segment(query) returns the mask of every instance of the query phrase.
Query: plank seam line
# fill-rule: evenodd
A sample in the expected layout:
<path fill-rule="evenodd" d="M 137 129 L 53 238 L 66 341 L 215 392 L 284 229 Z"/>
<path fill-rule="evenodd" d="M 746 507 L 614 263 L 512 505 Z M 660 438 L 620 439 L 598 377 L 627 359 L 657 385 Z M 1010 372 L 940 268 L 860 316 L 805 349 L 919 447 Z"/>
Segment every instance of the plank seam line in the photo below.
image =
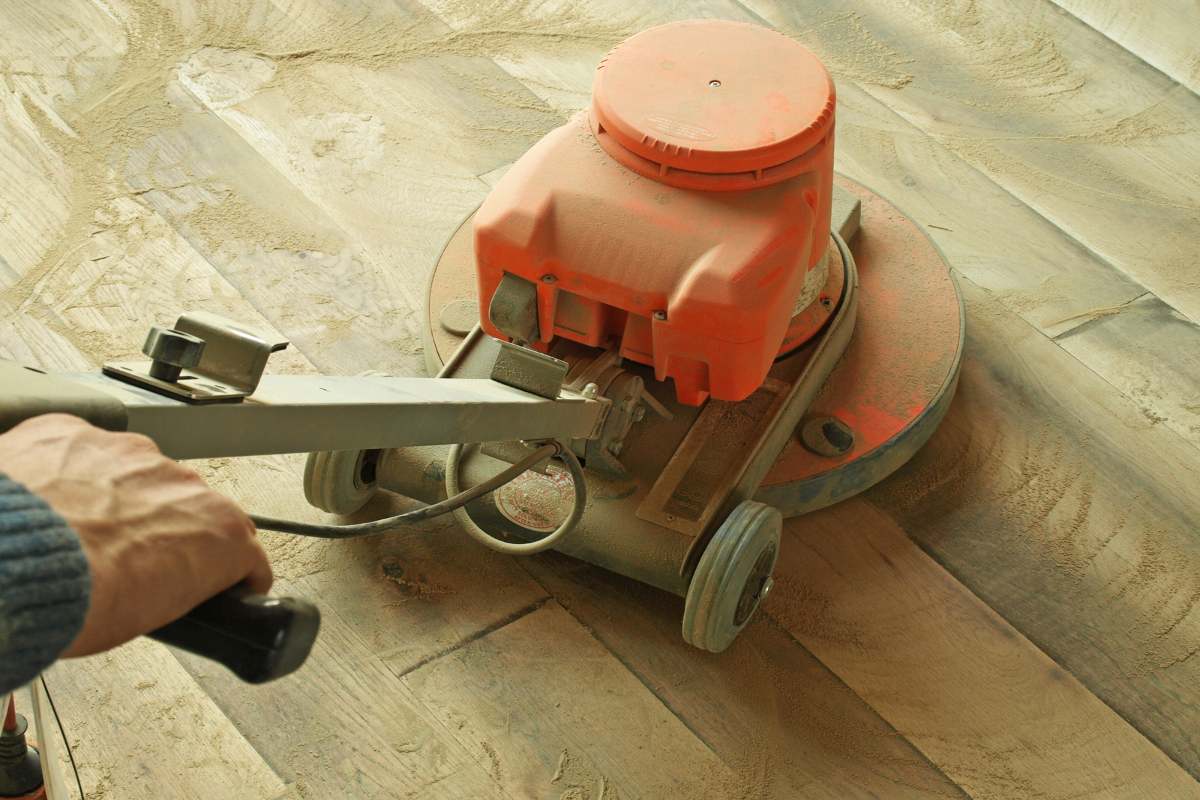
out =
<path fill-rule="evenodd" d="M 964 788 L 950 776 L 905 734 L 900 731 L 877 709 L 844 681 L 839 674 L 808 648 L 788 629 L 763 608 L 759 613 L 763 622 L 776 630 L 813 659 L 832 679 L 857 699 L 889 730 L 909 745 L 915 755 L 937 774 L 945 778 L 948 783 L 958 790 L 962 798 L 973 798 Z M 921 788 L 901 783 L 899 785 L 915 789 Z"/>
<path fill-rule="evenodd" d="M 938 147 L 941 152 L 959 162 L 1044 221 L 1065 238 L 1067 242 L 1078 247 L 1101 265 L 1108 267 L 1145 293 L 1152 293 L 1169 308 L 1195 324 L 1200 322 L 1176 308 L 1144 284 L 1142 280 L 1099 252 L 1065 227 L 1065 223 L 1059 221 L 1033 205 L 1016 191 L 985 172 L 955 150 L 945 144 L 942 139 L 932 134 L 892 107 L 869 86 L 856 82 L 855 86 L 881 105 L 899 121 Z M 1047 335 L 1039 330 L 1042 337 Z"/>
<path fill-rule="evenodd" d="M 245 746 L 248 750 L 256 755 L 263 768 L 267 770 L 285 789 L 284 795 L 294 782 L 286 779 L 267 756 L 247 738 L 244 732 L 232 718 L 214 695 L 200 681 L 197 677 L 180 658 L 176 648 L 162 645 L 163 649 L 168 653 L 180 670 L 187 678 L 204 701 L 208 702 L 233 733 Z M 65 739 L 66 733 L 64 725 L 63 734 Z"/>
<path fill-rule="evenodd" d="M 711 753 L 726 766 L 730 766 L 710 741 L 672 706 L 634 666 L 617 652 L 613 648 L 598 631 L 577 615 L 571 607 L 556 595 L 534 574 L 526 569 L 527 574 L 533 580 L 562 608 L 629 673 L 675 718 Z"/>
<path fill-rule="evenodd" d="M 355 247 L 357 241 L 344 226 L 332 215 L 330 211 L 287 175 L 226 119 L 189 89 L 181 84 L 183 91 L 202 108 L 205 115 L 219 124 L 246 147 L 248 151 L 270 171 L 296 192 L 328 226 L 331 231 L 340 235 L 342 245 L 348 249 L 360 251 L 356 254 L 378 274 L 386 274 L 388 270 L 380 270 L 376 258 L 363 247 Z M 218 265 L 212 261 L 201 247 L 177 225 L 175 220 L 160 214 L 169 227 L 173 230 L 196 251 L 205 262 L 209 263 L 217 274 L 237 291 L 255 310 L 276 327 L 274 320 L 252 297 L 248 297 Z M 324 372 L 324 368 L 300 350 L 296 342 L 290 342 L 292 346 L 320 371 Z M 411 305 L 419 308 L 423 302 L 418 296 Z M 158 212 L 157 208 L 150 206 L 151 210 Z M 458 177 L 467 178 L 467 174 Z M 402 285 L 402 291 L 408 287 Z"/>
<path fill-rule="evenodd" d="M 1117 316 L 1130 306 L 1147 297 L 1152 297 L 1160 302 L 1164 302 L 1151 292 L 1147 291 L 1108 309 L 1103 309 L 1102 313 L 1089 319 L 1084 319 L 1073 327 L 1048 337 L 1056 343 L 1086 331 L 1102 323 L 1113 316 Z M 1083 312 L 1079 318 L 1087 317 L 1091 312 Z"/>
<path fill-rule="evenodd" d="M 850 81 L 858 89 L 878 103 L 899 122 L 936 146 L 940 152 L 960 163 L 1045 222 L 1072 244 L 1076 246 L 1101 265 L 1108 267 L 1144 292 L 1154 293 L 1143 282 L 1100 253 L 1080 238 L 1065 228 L 1063 224 L 1032 205 L 1028 201 L 994 177 L 985 172 L 935 136 L 898 111 L 868 86 L 860 82 Z M 778 30 L 771 22 L 743 4 L 743 0 L 731 0 L 741 9 L 765 26 Z M 1189 315 L 1184 314 L 1156 294 L 1159 300 L 1180 315 L 1191 320 Z M 1189 87 L 1181 87 L 1191 93 Z"/>
<path fill-rule="evenodd" d="M 519 620 L 524 617 L 538 610 L 553 598 L 546 595 L 467 636 L 446 647 L 439 650 L 421 659 L 412 665 L 400 671 L 390 670 L 397 678 L 402 679 L 411 673 Z"/>
<path fill-rule="evenodd" d="M 1062 5 L 1056 0 L 1044 0 L 1050 5 L 1056 9 L 1062 14 L 1071 18 L 1128 53 L 1151 70 L 1155 71 L 1193 95 L 1200 96 L 1198 92 L 1190 86 L 1183 83 L 1180 79 L 1168 72 L 1163 68 L 1157 66 L 1139 53 L 1124 45 L 1102 30 L 1093 25 Z"/>
<path fill-rule="evenodd" d="M 631 675 L 649 692 L 651 697 L 656 700 L 699 742 L 723 764 L 731 766 L 707 738 L 669 702 L 663 697 L 632 663 L 624 658 L 606 642 L 605 637 L 586 622 L 567 604 L 544 584 L 539 577 L 526 570 L 529 576 L 537 584 L 567 613 L 594 639 Z"/>
<path fill-rule="evenodd" d="M 1200 775 L 1187 767 L 1168 752 L 1149 734 L 1113 706 L 1079 675 L 1063 666 L 1057 658 L 1033 636 L 1015 624 L 999 610 L 987 602 L 968 584 L 934 551 L 926 547 L 924 543 L 908 534 L 907 529 L 891 515 L 888 509 L 881 506 L 872 499 L 864 498 L 870 506 L 897 525 L 914 545 L 949 576 L 961 590 L 1005 623 L 1021 638 L 1079 684 L 1085 691 L 1099 702 L 1132 730 L 1143 737 L 1150 745 L 1194 780 L 1200 782 Z"/>
<path fill-rule="evenodd" d="M 1072 671 L 1067 669 L 1045 648 L 1029 634 L 1014 624 L 998 610 L 986 602 L 969 586 L 961 581 L 946 563 L 939 558 L 935 552 L 929 550 L 919 541 L 909 536 L 910 540 L 924 553 L 950 576 L 968 593 L 1003 621 L 1054 664 L 1077 681 L 1083 689 L 1134 731 L 1141 736 L 1170 762 L 1174 764 L 1195 781 L 1200 782 L 1200 773 L 1195 772 L 1179 761 L 1168 752 L 1150 735 L 1109 703 L 1100 695 L 1081 677 Z M 874 507 L 886 516 L 886 509 L 882 509 L 872 501 L 868 501 Z"/>
<path fill-rule="evenodd" d="M 955 270 L 959 280 L 964 280 L 972 284 L 975 288 L 989 296 L 1007 312 L 1035 333 L 1053 344 L 1060 352 L 1080 365 L 1111 389 L 1113 393 L 1135 411 L 1143 414 L 1143 410 L 1136 400 L 1119 388 L 1086 362 L 1078 358 L 1064 347 L 1059 340 L 1074 331 L 1085 326 L 1102 323 L 1107 317 L 1082 323 L 1076 328 L 1069 329 L 1052 337 L 1047 336 L 1032 323 L 1006 306 L 993 292 L 959 271 Z M 1184 448 L 1200 451 L 1200 444 L 1193 443 L 1173 428 L 1168 425 L 1161 428 Z M 1181 313 L 1152 292 L 1147 291 L 1125 303 L 1130 304 L 1144 296 L 1151 296 L 1176 313 Z M 1179 314 L 1194 325 L 1198 324 L 1185 315 Z M 1200 773 L 1196 777 L 1200 781 Z"/>

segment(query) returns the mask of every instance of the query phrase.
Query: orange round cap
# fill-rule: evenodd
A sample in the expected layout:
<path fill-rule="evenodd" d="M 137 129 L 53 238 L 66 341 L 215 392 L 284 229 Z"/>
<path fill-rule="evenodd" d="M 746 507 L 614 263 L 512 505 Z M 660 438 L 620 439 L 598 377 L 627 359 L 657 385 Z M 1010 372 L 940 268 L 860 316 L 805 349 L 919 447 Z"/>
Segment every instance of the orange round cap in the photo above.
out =
<path fill-rule="evenodd" d="M 661 165 L 661 173 L 673 169 L 691 172 L 727 174 L 765 171 L 800 157 L 820 143 L 832 129 L 836 96 L 831 78 L 819 59 L 808 49 L 781 33 L 752 24 L 720 20 L 693 20 L 666 24 L 641 32 L 614 48 L 598 66 L 592 90 L 593 128 L 639 158 Z"/>

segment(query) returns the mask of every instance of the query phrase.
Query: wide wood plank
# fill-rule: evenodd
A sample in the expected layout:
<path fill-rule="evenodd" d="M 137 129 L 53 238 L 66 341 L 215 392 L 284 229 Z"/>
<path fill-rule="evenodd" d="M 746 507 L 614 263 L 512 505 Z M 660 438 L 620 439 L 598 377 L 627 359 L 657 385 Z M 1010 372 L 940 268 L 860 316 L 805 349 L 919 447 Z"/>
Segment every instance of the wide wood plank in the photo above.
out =
<path fill-rule="evenodd" d="M 957 271 L 985 288 L 1026 321 L 1049 335 L 1058 335 L 1087 321 L 1095 310 L 1119 306 L 1145 293 L 1147 289 L 1104 261 L 939 142 L 922 133 L 880 101 L 851 82 L 839 87 L 837 169 L 888 198 L 924 227 Z"/>
<path fill-rule="evenodd" d="M 304 580 L 313 595 L 334 606 L 372 650 L 396 675 L 403 675 L 420 664 L 449 651 L 520 614 L 546 597 L 544 591 L 521 570 L 516 559 L 488 551 L 466 536 L 455 524 L 444 522 L 399 530 L 391 535 L 344 543 L 340 557 Z"/>
<path fill-rule="evenodd" d="M 855 500 L 787 523 L 776 589 L 766 601 L 766 610 L 972 797 L 1109 798 L 1200 798 L 1200 786 L 1176 764 L 920 550 L 894 523 L 862 500 Z"/>
<path fill-rule="evenodd" d="M 752 797 L 789 798 L 963 797 L 963 792 L 766 614 L 756 617 L 730 650 L 720 655 L 702 653 L 684 642 L 681 633 L 682 600 L 653 588 L 554 553 L 525 562 L 527 567 L 565 607 L 733 770 L 744 793 Z"/>
<path fill-rule="evenodd" d="M 0 284 L 13 283 L 43 256 L 57 251 L 54 241 L 68 212 L 73 184 L 58 155 L 37 133 L 37 123 L 55 118 L 55 101 L 74 100 L 115 71 L 124 42 L 119 30 L 94 7 L 80 2 L 78 8 L 54 7 L 35 2 L 13 2 L 0 9 L 0 21 L 6 32 L 4 52 L 0 59 L 0 139 L 6 144 L 0 151 Z M 39 191 L 28 191 L 32 181 Z M 82 217 L 71 221 L 83 225 Z"/>
<path fill-rule="evenodd" d="M 879 511 L 895 520 L 960 581 L 1192 774 L 1200 777 L 1200 732 L 1196 712 L 1200 698 L 1200 545 L 1193 522 L 1200 517 L 1200 473 L 1195 448 L 1115 391 L 1105 381 L 991 300 L 984 291 L 962 280 L 969 318 L 967 352 L 957 398 L 940 430 L 906 468 L 866 495 Z"/>
<path fill-rule="evenodd" d="M 74 753 L 87 798 L 237 797 L 274 798 L 284 795 L 285 785 L 229 720 L 163 646 L 142 638 L 117 650 L 86 659 L 61 662 L 51 669 L 47 678 Z"/>
<path fill-rule="evenodd" d="M 291 677 L 261 687 L 244 684 L 218 665 L 180 652 L 179 658 L 254 746 L 266 756 L 303 798 L 346 795 L 368 799 L 420 796 L 444 781 L 467 781 L 488 787 L 489 796 L 507 797 L 479 768 L 470 750 L 463 748 L 405 687 L 377 659 L 373 651 L 357 638 L 334 609 L 324 604 L 322 628 L 314 652 L 305 666 Z M 280 593 L 298 593 L 286 583 L 276 587 Z"/>
<path fill-rule="evenodd" d="M 599 643 L 553 600 L 537 610 L 407 675 L 403 681 L 513 797 L 639 798 L 733 796 L 742 788 L 729 769 Z"/>
<path fill-rule="evenodd" d="M 836 71 L 847 58 L 853 71 L 864 54 L 879 53 L 878 68 L 885 77 L 904 72 L 905 80 L 856 79 L 856 83 L 1110 263 L 1194 321 L 1200 318 L 1200 286 L 1195 279 L 1190 246 L 1200 235 L 1200 209 L 1196 202 L 1200 180 L 1192 166 L 1200 156 L 1200 133 L 1192 123 L 1200 114 L 1200 98 L 1047 0 L 963 2 L 956 0 L 855 0 L 832 11 L 818 0 L 745 0 L 744 5 L 770 23 L 810 44 Z"/>
<path fill-rule="evenodd" d="M 1200 325 L 1186 318 L 1152 295 L 1146 295 L 1057 338 L 1059 345 L 1130 397 L 1151 422 L 1166 426 L 1200 449 Z"/>
<path fill-rule="evenodd" d="M 1200 56 L 1195 37 L 1196 31 L 1200 30 L 1200 6 L 1190 0 L 1161 0 L 1133 5 L 1121 0 L 1053 0 L 1056 4 L 1141 58 L 1173 79 L 1195 91 L 1200 93 Z"/>

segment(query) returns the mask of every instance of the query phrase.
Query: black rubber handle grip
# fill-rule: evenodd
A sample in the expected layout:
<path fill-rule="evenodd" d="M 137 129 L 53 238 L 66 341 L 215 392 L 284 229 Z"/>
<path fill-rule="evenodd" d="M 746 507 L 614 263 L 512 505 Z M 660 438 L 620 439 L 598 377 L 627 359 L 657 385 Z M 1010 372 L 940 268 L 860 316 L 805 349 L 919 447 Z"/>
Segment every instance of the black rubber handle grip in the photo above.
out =
<path fill-rule="evenodd" d="M 301 666 L 309 655 L 319 630 L 320 614 L 316 606 L 304 600 L 256 595 L 239 586 L 225 591 L 204 602 L 182 617 L 148 634 L 151 638 L 223 664 L 243 680 L 255 684 L 267 682 L 289 674 Z"/>

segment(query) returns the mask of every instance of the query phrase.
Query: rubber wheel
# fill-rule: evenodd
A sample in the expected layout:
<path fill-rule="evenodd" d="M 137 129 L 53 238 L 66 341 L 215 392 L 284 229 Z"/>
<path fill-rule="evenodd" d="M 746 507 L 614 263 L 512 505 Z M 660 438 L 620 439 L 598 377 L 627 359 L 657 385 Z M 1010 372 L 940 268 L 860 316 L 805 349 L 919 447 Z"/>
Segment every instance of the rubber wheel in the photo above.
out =
<path fill-rule="evenodd" d="M 309 454 L 304 473 L 304 490 L 306 498 L 310 505 L 330 513 L 341 515 L 351 514 L 364 506 L 376 492 L 375 467 L 380 451 L 376 450 L 318 452 Z"/>
<path fill-rule="evenodd" d="M 682 628 L 683 638 L 695 647 L 712 652 L 722 652 L 734 641 L 772 586 L 771 577 L 779 550 L 783 516 L 774 507 L 754 501 L 744 501 L 736 507 L 717 530 L 703 552 L 690 582 L 686 598 Z"/>

